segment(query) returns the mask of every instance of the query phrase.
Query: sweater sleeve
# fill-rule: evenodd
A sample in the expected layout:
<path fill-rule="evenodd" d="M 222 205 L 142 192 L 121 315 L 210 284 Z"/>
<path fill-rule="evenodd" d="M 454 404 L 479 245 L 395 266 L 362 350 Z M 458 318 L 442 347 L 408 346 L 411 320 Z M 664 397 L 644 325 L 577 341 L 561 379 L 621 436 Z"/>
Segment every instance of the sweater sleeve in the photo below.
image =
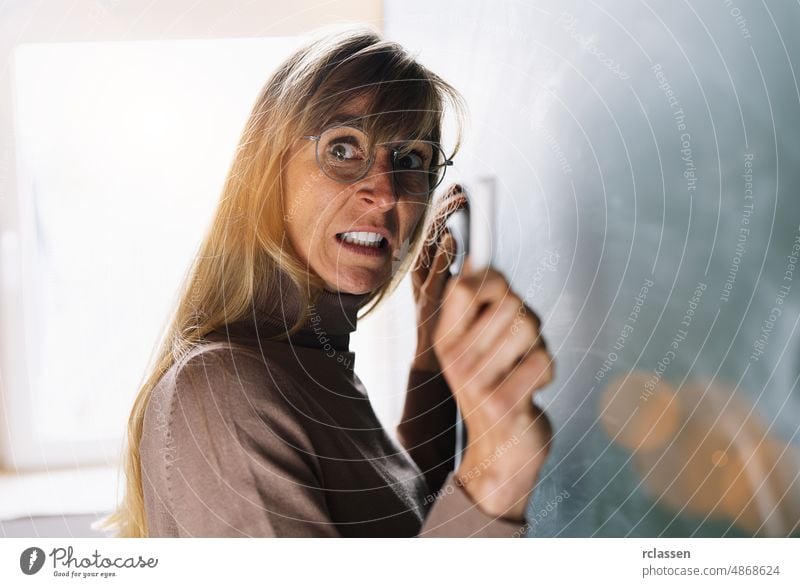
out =
<path fill-rule="evenodd" d="M 165 402 L 154 402 L 155 411 L 149 416 L 162 425 L 164 445 L 156 449 L 160 440 L 150 441 L 148 461 L 153 468 L 153 455 L 157 451 L 166 468 L 156 516 L 166 518 L 149 524 L 150 536 L 160 536 L 162 528 L 176 528 L 178 537 L 335 537 L 339 534 L 326 505 L 325 491 L 312 442 L 297 421 L 291 401 L 279 391 L 284 387 L 278 380 L 265 394 L 263 380 L 257 380 L 249 368 L 234 369 L 221 353 L 205 352 L 188 360 L 167 383 Z M 448 477 L 448 481 L 432 503 L 419 535 L 424 537 L 497 536 L 520 536 L 520 524 L 487 516 L 475 506 L 465 492 Z M 258 360 L 238 357 L 234 363 L 241 365 L 241 360 Z"/>
<path fill-rule="evenodd" d="M 337 536 L 336 528 L 330 520 L 311 442 L 293 416 L 290 404 L 280 393 L 264 393 L 264 383 L 255 379 L 255 371 L 242 362 L 257 360 L 240 353 L 234 362 L 227 360 L 222 352 L 207 351 L 190 358 L 165 385 L 166 434 L 163 438 L 167 482 L 159 484 L 166 495 L 159 496 L 162 515 L 170 518 L 168 523 L 149 524 L 151 536 L 158 535 L 159 528 L 173 527 L 181 537 L 266 537 L 281 536 L 314 537 Z M 279 390 L 284 387 L 278 383 L 271 389 Z"/>
<path fill-rule="evenodd" d="M 435 537 L 471 536 L 480 537 L 519 537 L 525 535 L 526 523 L 491 517 L 483 513 L 456 482 L 454 468 L 456 443 L 455 422 L 457 414 L 455 400 L 447 383 L 441 372 L 432 372 L 412 368 L 409 373 L 407 391 L 401 420 L 397 428 L 398 438 L 425 476 L 430 490 L 437 496 L 425 520 L 420 537 Z"/>
<path fill-rule="evenodd" d="M 398 439 L 425 476 L 430 490 L 435 493 L 443 486 L 448 475 L 454 469 L 456 444 L 456 404 L 443 374 L 414 369 L 410 369 L 406 394 L 401 420 L 397 427 Z"/>
<path fill-rule="evenodd" d="M 515 538 L 524 537 L 528 526 L 526 522 L 520 522 L 488 515 L 478 508 L 461 486 L 455 482 L 455 472 L 450 472 L 425 520 L 418 537 L 484 537 Z"/>

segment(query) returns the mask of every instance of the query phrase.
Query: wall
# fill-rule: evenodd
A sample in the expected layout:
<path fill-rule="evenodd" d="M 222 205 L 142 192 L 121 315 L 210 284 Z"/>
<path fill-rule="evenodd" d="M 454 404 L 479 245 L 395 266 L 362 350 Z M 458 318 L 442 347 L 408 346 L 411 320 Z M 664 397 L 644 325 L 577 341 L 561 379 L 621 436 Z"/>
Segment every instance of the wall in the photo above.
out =
<path fill-rule="evenodd" d="M 0 260 L 3 294 L 0 298 L 0 317 L 6 337 L 2 339 L 0 394 L 0 412 L 14 403 L 29 400 L 17 389 L 12 399 L 8 391 L 19 381 L 9 375 L 22 369 L 23 361 L 18 340 L 26 332 L 17 303 L 8 293 L 18 285 L 23 267 L 6 246 L 17 212 L 17 161 L 14 140 L 10 58 L 15 47 L 24 43 L 48 43 L 81 41 L 106 42 L 143 40 L 257 38 L 295 35 L 322 25 L 339 21 L 361 21 L 381 26 L 382 4 L 376 0 L 342 0 L 324 3 L 301 0 L 287 4 L 282 2 L 204 2 L 165 0 L 146 4 L 132 0 L 58 0 L 42 3 L 13 0 L 0 6 L 0 186 L 0 232 L 4 255 Z M 100 534 L 90 529 L 90 523 L 108 510 L 115 497 L 116 471 L 109 467 L 99 473 L 77 468 L 22 475 L 0 471 L 0 503 L 6 504 L 0 516 L 0 536 L 79 536 Z M 6 438 L 6 425 L 0 431 L 1 444 L 14 448 L 13 439 Z"/>

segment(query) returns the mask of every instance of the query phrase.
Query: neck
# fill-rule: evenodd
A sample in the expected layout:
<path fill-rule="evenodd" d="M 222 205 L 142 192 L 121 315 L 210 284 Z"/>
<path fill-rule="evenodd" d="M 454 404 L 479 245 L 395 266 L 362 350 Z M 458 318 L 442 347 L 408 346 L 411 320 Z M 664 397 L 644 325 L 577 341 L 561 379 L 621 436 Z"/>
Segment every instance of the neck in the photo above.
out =
<path fill-rule="evenodd" d="M 325 349 L 332 348 L 339 352 L 348 352 L 350 335 L 357 328 L 357 313 L 371 294 L 353 294 L 323 289 L 316 302 L 313 299 L 301 327 L 287 339 L 281 339 L 297 346 Z M 272 309 L 256 319 L 252 314 L 237 321 L 223 326 L 217 330 L 231 337 L 243 336 L 260 338 L 288 332 L 300 314 L 300 296 L 296 285 L 281 273 L 279 279 L 279 293 Z"/>

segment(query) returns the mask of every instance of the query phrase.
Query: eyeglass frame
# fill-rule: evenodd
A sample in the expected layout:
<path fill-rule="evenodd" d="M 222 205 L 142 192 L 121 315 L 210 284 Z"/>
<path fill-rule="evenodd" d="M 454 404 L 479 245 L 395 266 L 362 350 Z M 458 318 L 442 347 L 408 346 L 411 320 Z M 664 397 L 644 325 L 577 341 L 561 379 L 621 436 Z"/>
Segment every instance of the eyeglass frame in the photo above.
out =
<path fill-rule="evenodd" d="M 358 131 L 366 136 L 365 131 L 357 126 L 350 124 L 335 124 L 321 130 L 319 135 L 304 135 L 300 138 L 304 140 L 311 140 L 315 142 L 315 158 L 318 166 L 325 176 L 340 183 L 347 184 L 353 183 L 362 180 L 368 174 L 375 162 L 375 149 L 373 148 L 367 165 L 364 170 L 363 174 L 356 178 L 347 180 L 343 180 L 328 174 L 320 160 L 319 153 L 319 147 L 321 138 L 324 133 L 330 130 L 338 128 L 350 128 Z M 447 167 L 454 164 L 453 159 L 447 157 L 442 146 L 433 141 L 416 141 L 417 142 L 427 142 L 440 151 L 444 161 L 435 167 L 444 168 L 439 180 L 424 193 L 409 193 L 409 195 L 414 195 L 419 196 L 424 195 L 429 196 L 443 181 Z M 390 148 L 391 154 L 392 174 L 398 172 L 395 166 L 397 155 L 400 149 Z M 397 189 L 397 181 L 393 174 L 392 179 L 393 188 Z M 392 141 L 389 143 L 400 142 L 414 143 L 415 141 L 400 141 Z M 386 143 L 381 143 L 375 146 L 388 144 Z M 431 173 L 429 170 L 425 173 Z"/>

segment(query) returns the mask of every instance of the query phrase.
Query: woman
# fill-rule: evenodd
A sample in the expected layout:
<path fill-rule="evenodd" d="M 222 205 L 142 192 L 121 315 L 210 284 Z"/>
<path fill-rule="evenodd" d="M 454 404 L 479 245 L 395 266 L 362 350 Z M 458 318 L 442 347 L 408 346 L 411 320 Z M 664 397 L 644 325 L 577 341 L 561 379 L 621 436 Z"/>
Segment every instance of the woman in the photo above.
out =
<path fill-rule="evenodd" d="M 444 100 L 460 108 L 461 98 L 453 88 L 412 59 L 402 48 L 360 28 L 319 36 L 289 58 L 267 82 L 248 121 L 209 232 L 196 259 L 152 373 L 138 394 L 129 422 L 126 497 L 106 523 L 123 536 L 509 536 L 523 534 L 524 510 L 551 436 L 546 418 L 531 404 L 531 393 L 551 379 L 551 362 L 538 334 L 538 322 L 495 270 L 476 272 L 445 281 L 448 242 L 439 243 L 444 215 L 433 214 L 431 195 L 448 163 L 439 147 Z M 355 357 L 347 346 L 360 309 L 389 295 L 416 259 L 414 278 L 420 347 L 410 375 L 408 395 L 398 432 L 404 451 L 382 429 L 353 370 Z M 453 471 L 455 400 L 460 404 L 470 441 L 457 472 Z"/>

